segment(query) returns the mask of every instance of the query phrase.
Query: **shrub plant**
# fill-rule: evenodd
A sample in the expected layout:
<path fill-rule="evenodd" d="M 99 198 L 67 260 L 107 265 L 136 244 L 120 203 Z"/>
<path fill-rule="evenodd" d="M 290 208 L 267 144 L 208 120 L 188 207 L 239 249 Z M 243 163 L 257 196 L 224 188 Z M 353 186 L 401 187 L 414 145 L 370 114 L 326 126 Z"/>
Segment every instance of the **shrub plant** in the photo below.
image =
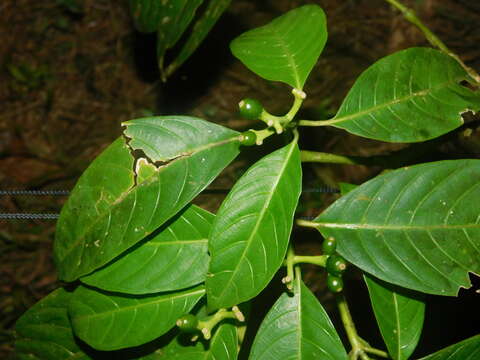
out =
<path fill-rule="evenodd" d="M 462 113 L 480 110 L 479 77 L 456 57 L 407 9 L 393 0 L 412 22 L 417 23 L 440 50 L 419 47 L 402 50 L 377 61 L 358 78 L 333 118 L 325 120 L 302 120 L 295 117 L 306 96 L 303 87 L 327 40 L 326 16 L 318 5 L 305 5 L 280 16 L 268 24 L 242 34 L 231 43 L 232 53 L 255 73 L 267 80 L 282 82 L 292 87 L 293 105 L 283 117 L 270 114 L 256 99 L 240 100 L 240 111 L 245 117 L 259 119 L 266 127 L 241 133 L 197 118 L 177 115 L 140 118 L 123 123 L 125 133 L 100 154 L 83 174 L 60 213 L 53 251 L 60 279 L 66 283 L 28 310 L 16 323 L 18 358 L 56 359 L 124 358 L 155 359 L 236 359 L 245 334 L 250 302 L 267 286 L 277 272 L 285 266 L 284 290 L 263 319 L 249 351 L 249 359 L 331 359 L 410 358 L 422 331 L 426 294 L 457 296 L 460 287 L 469 288 L 469 272 L 480 274 L 480 213 L 476 199 L 480 198 L 480 161 L 471 159 L 432 162 L 389 171 L 357 187 L 345 187 L 342 196 L 312 221 L 298 220 L 297 224 L 315 229 L 323 236 L 323 255 L 299 256 L 289 239 L 302 186 L 302 161 L 331 161 L 331 155 L 299 149 L 299 126 L 333 126 L 360 136 L 390 142 L 420 142 L 440 136 L 463 125 Z M 208 186 L 245 146 L 261 146 L 265 139 L 283 133 L 287 143 L 256 162 L 237 181 L 215 215 L 191 203 L 192 199 Z M 343 293 L 342 274 L 354 265 L 363 272 L 375 316 L 387 348 L 374 349 L 358 335 Z M 350 346 L 349 355 L 322 305 L 303 282 L 299 263 L 311 263 L 327 270 L 328 288 L 334 292 Z M 480 358 L 480 336 L 474 336 L 423 358 L 428 360 Z"/>

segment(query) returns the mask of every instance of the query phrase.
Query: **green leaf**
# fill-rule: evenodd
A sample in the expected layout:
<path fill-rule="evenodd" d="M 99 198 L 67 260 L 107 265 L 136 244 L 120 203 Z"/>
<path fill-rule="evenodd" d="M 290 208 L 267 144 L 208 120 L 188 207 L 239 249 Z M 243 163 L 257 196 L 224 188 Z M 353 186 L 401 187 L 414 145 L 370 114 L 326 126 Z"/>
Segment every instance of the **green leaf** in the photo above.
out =
<path fill-rule="evenodd" d="M 339 183 L 340 194 L 343 196 L 345 195 L 356 188 L 359 185 L 353 184 L 342 182 Z"/>
<path fill-rule="evenodd" d="M 187 336 L 182 336 L 185 334 L 180 334 L 174 338 L 166 347 L 162 348 L 162 356 L 158 359 L 165 360 L 236 360 L 238 353 L 238 342 L 237 329 L 233 324 L 227 323 L 222 323 L 219 327 L 215 329 L 212 339 L 210 339 L 206 347 L 201 341 L 191 342 L 191 335 Z"/>
<path fill-rule="evenodd" d="M 144 294 L 182 289 L 204 282 L 209 263 L 208 248 L 208 235 L 213 221 L 214 215 L 192 204 L 187 209 L 164 225 L 146 241 L 141 242 L 128 250 L 112 263 L 98 270 L 91 274 L 81 278 L 84 283 L 104 290 L 134 294 Z"/>
<path fill-rule="evenodd" d="M 323 49 L 327 39 L 326 17 L 322 9 L 316 5 L 306 5 L 295 9 L 275 19 L 266 25 L 246 32 L 233 40 L 230 47 L 233 54 L 246 66 L 258 75 L 268 80 L 283 82 L 295 88 L 302 89 L 307 78 Z"/>
<path fill-rule="evenodd" d="M 477 335 L 462 341 L 456 344 L 452 345 L 433 354 L 427 356 L 418 360 L 475 360 L 480 358 L 480 335 Z"/>
<path fill-rule="evenodd" d="M 239 152 L 239 133 L 197 118 L 178 116 L 168 116 L 139 119 L 124 123 L 129 141 L 119 138 L 98 157 L 83 174 L 62 210 L 57 226 L 54 253 L 61 280 L 72 281 L 104 265 L 151 233 L 179 211 L 204 189 Z"/>
<path fill-rule="evenodd" d="M 367 285 L 373 309 L 383 338 L 389 351 L 390 356 L 395 360 L 399 360 L 408 359 L 413 352 L 418 343 L 422 330 L 424 319 L 425 307 L 424 296 L 420 293 L 418 293 L 386 283 L 369 275 L 365 275 L 364 278 Z"/>
<path fill-rule="evenodd" d="M 340 359 L 344 360 L 348 359 L 346 352 L 338 335 L 326 312 L 316 298 L 301 281 L 300 276 L 297 276 L 293 295 L 288 293 L 283 293 L 270 310 L 262 322 L 253 343 L 249 360 L 267 360 L 290 359 L 302 360 L 313 359 Z"/>
<path fill-rule="evenodd" d="M 212 309 L 229 307 L 255 297 L 269 282 L 282 264 L 285 255 L 292 226 L 294 213 L 301 191 L 301 171 L 300 154 L 297 143 L 294 141 L 288 145 L 266 156 L 253 165 L 236 183 L 222 204 L 215 219 L 210 236 L 209 247 L 211 258 L 210 266 L 206 281 L 208 306 Z"/>
<path fill-rule="evenodd" d="M 451 57 L 437 50 L 426 48 L 410 48 L 396 53 L 379 60 L 365 71 L 357 80 L 348 94 L 335 117 L 329 121 L 333 126 L 344 129 L 351 133 L 373 139 L 391 142 L 418 142 L 437 137 L 463 125 L 462 113 L 471 110 L 476 111 L 480 110 L 480 94 L 460 85 L 461 80 L 469 79 L 467 72 Z"/>
<path fill-rule="evenodd" d="M 337 239 L 337 250 L 343 257 L 363 270 L 387 282 L 426 293 L 442 295 L 456 295 L 460 287 L 468 288 L 470 284 L 468 272 L 480 273 L 480 212 L 477 203 L 471 199 L 480 199 L 480 160 L 456 160 L 429 163 L 399 169 L 377 177 L 365 183 L 339 199 L 315 220 L 318 229 L 325 238 L 331 236 Z"/>
<path fill-rule="evenodd" d="M 126 295 L 122 296 L 93 290 L 80 285 L 74 292 L 68 310 L 75 334 L 89 345 L 99 350 L 115 350 L 144 344 L 164 334 L 174 326 L 177 319 L 182 315 L 189 312 L 205 293 L 204 286 L 199 286 L 180 292 L 162 293 L 142 296 Z"/>
<path fill-rule="evenodd" d="M 220 17 L 230 4 L 231 0 L 209 0 L 205 9 L 193 26 L 188 38 L 176 57 L 168 66 L 165 72 L 165 78 L 170 75 L 187 60 L 205 38 Z"/>
<path fill-rule="evenodd" d="M 156 0 L 129 0 L 130 8 L 137 30 L 141 32 L 148 33 L 154 32 L 158 30 L 162 37 L 158 39 L 165 42 L 171 46 L 178 40 L 190 22 L 196 10 L 203 0 L 164 0 L 160 1 Z"/>
<path fill-rule="evenodd" d="M 67 307 L 72 294 L 60 288 L 51 293 L 37 303 L 19 318 L 15 326 L 16 334 L 15 351 L 16 349 L 16 358 L 21 359 L 55 360 L 78 359 L 88 359 L 92 358 L 81 349 L 73 335 L 67 312 Z"/>
<path fill-rule="evenodd" d="M 163 8 L 161 17 L 159 20 L 157 32 L 157 56 L 160 67 L 163 71 L 163 65 L 165 52 L 176 44 L 191 22 L 197 9 L 203 2 L 203 0 L 168 0 L 161 2 L 166 4 L 162 4 Z"/>

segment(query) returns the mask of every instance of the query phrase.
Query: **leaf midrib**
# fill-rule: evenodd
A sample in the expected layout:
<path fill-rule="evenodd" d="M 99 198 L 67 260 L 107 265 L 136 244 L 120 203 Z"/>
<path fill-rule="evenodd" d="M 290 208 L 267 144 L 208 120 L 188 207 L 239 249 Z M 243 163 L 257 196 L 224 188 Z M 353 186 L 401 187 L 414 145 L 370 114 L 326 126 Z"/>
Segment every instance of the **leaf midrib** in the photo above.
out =
<path fill-rule="evenodd" d="M 318 228 L 336 228 L 352 230 L 399 230 L 426 230 L 424 231 L 433 230 L 444 230 L 471 229 L 480 229 L 480 223 L 466 224 L 455 224 L 457 225 L 449 224 L 425 225 L 390 225 L 370 224 L 348 223 L 332 223 L 316 222 Z"/>
<path fill-rule="evenodd" d="M 260 225 L 268 207 L 273 197 L 275 191 L 271 191 L 269 195 L 264 203 L 265 205 L 259 213 L 256 224 L 249 237 L 246 241 L 247 245 L 244 249 L 237 264 L 239 264 L 243 262 L 249 249 L 252 244 L 252 241 Z M 293 152 L 296 148 L 296 142 L 289 144 L 291 145 L 291 149 L 285 158 L 286 160 L 283 165 L 275 183 L 271 185 L 275 190 L 283 176 L 280 174 L 283 174 L 289 162 L 291 156 Z M 226 291 L 230 286 L 240 267 L 241 266 L 237 266 L 233 272 L 229 279 L 223 286 L 223 290 L 216 299 L 221 299 Z"/>

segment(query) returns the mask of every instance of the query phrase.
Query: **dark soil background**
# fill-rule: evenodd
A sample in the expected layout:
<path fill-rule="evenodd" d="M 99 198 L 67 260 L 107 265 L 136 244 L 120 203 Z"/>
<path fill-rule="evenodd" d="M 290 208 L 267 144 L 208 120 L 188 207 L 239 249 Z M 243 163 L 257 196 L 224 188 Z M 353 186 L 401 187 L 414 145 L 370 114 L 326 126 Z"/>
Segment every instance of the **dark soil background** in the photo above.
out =
<path fill-rule="evenodd" d="M 326 48 L 307 83 L 304 115 L 309 118 L 324 118 L 334 113 L 357 76 L 376 60 L 395 51 L 412 46 L 429 46 L 422 34 L 382 0 L 323 0 L 311 1 L 289 0 L 235 0 L 197 52 L 166 84 L 160 82 L 155 57 L 155 37 L 135 32 L 125 1 L 103 0 L 77 0 L 78 7 L 61 5 L 66 1 L 3 0 L 0 5 L 0 189 L 71 189 L 80 175 L 96 155 L 121 133 L 120 122 L 149 114 L 190 114 L 239 130 L 259 125 L 239 118 L 236 112 L 238 101 L 246 96 L 258 98 L 270 112 L 280 114 L 290 108 L 291 96 L 286 86 L 265 81 L 251 73 L 229 53 L 228 43 L 243 31 L 262 24 L 290 9 L 306 3 L 317 3 L 323 7 L 328 17 L 329 37 Z M 11 357 L 14 322 L 27 308 L 58 286 L 52 259 L 52 245 L 55 229 L 54 220 L 0 220 L 0 359 Z M 473 0 L 409 0 L 404 3 L 414 8 L 429 27 L 471 67 L 480 70 L 480 2 Z M 416 356 L 421 356 L 480 332 L 478 278 L 473 279 L 474 288 L 460 291 L 459 298 L 429 297 L 425 328 Z M 480 158 L 480 124 L 478 117 L 470 116 L 465 126 L 424 146 L 410 145 L 416 157 L 408 159 L 410 163 L 461 157 Z M 342 131 L 322 128 L 303 131 L 302 145 L 304 149 L 365 156 L 384 154 L 408 147 L 400 144 L 388 144 L 355 137 Z M 336 186 L 341 181 L 359 184 L 382 171 L 380 167 L 306 164 L 304 177 L 305 187 Z M 361 334 L 374 345 L 383 347 L 369 305 L 365 287 L 358 272 L 352 271 L 347 278 L 347 294 Z M 58 196 L 0 196 L 0 213 L 58 213 L 65 198 Z M 228 189 L 247 167 L 265 153 L 265 148 L 253 148 L 244 152 L 211 187 Z M 325 290 L 324 274 L 316 268 L 304 267 L 304 279 L 337 321 L 332 295 Z M 298 216 L 314 216 L 335 199 L 334 195 L 304 195 Z M 298 253 L 318 253 L 321 238 L 316 232 L 295 229 Z M 198 204 L 214 212 L 223 197 L 205 194 L 195 199 Z M 267 288 L 257 310 L 262 312 L 262 305 L 274 299 L 277 289 Z"/>

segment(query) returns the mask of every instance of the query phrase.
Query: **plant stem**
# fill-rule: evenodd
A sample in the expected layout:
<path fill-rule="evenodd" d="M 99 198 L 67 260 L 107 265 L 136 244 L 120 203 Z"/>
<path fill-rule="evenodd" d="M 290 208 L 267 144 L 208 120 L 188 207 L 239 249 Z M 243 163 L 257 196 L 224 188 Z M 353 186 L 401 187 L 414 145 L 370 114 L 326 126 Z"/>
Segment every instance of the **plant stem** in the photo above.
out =
<path fill-rule="evenodd" d="M 295 255 L 293 258 L 293 263 L 294 265 L 300 263 L 306 263 L 313 264 L 318 266 L 325 267 L 328 257 L 328 255 L 310 256 L 305 256 Z"/>
<path fill-rule="evenodd" d="M 275 133 L 275 131 L 271 129 L 267 128 L 260 130 L 256 130 L 250 129 L 250 131 L 254 132 L 256 136 L 256 145 L 262 145 L 264 140 Z M 239 141 L 241 140 L 239 137 Z"/>
<path fill-rule="evenodd" d="M 366 353 L 368 352 L 378 356 L 388 358 L 388 354 L 381 350 L 370 347 L 364 340 L 360 338 L 355 327 L 348 305 L 345 298 L 343 294 L 339 294 L 337 297 L 337 304 L 344 327 L 349 341 L 352 347 L 352 349 L 349 355 L 350 359 L 355 360 L 359 358 L 363 360 L 368 360 L 370 359 Z"/>
<path fill-rule="evenodd" d="M 214 327 L 220 322 L 225 319 L 234 319 L 239 320 L 238 314 L 235 313 L 240 311 L 237 309 L 233 311 L 229 311 L 225 309 L 219 309 L 216 313 L 206 320 L 200 321 L 198 327 L 201 331 L 205 339 L 208 340 L 211 338 L 211 332 Z"/>
<path fill-rule="evenodd" d="M 310 221 L 301 219 L 298 219 L 296 222 L 296 224 L 300 226 L 313 228 L 317 229 L 321 225 L 315 222 Z"/>
<path fill-rule="evenodd" d="M 363 164 L 354 158 L 356 157 L 351 157 L 323 152 L 319 152 L 302 150 L 301 153 L 301 162 L 308 162 L 331 163 L 342 164 L 355 165 L 361 165 Z"/>
<path fill-rule="evenodd" d="M 418 18 L 414 10 L 408 7 L 403 4 L 398 0 L 385 0 L 394 7 L 401 11 L 405 19 L 415 25 L 418 29 L 422 31 L 428 41 L 434 46 L 441 50 L 441 51 L 454 58 L 465 70 L 475 81 L 478 84 L 480 84 L 480 75 L 473 69 L 469 67 L 453 52 Z"/>
<path fill-rule="evenodd" d="M 281 280 L 285 284 L 286 284 L 287 289 L 291 291 L 293 289 L 294 271 L 294 261 L 295 255 L 294 250 L 291 244 L 290 244 L 288 249 L 287 252 L 287 256 L 285 262 L 285 264 L 287 268 L 287 276 Z"/>
<path fill-rule="evenodd" d="M 279 134 L 282 133 L 287 125 L 291 122 L 303 103 L 303 101 L 306 97 L 306 94 L 302 90 L 294 88 L 292 90 L 292 94 L 294 97 L 294 101 L 289 111 L 283 116 L 276 116 L 269 113 L 264 109 L 260 116 L 260 120 L 266 123 L 269 127 L 273 127 L 278 135 Z"/>

